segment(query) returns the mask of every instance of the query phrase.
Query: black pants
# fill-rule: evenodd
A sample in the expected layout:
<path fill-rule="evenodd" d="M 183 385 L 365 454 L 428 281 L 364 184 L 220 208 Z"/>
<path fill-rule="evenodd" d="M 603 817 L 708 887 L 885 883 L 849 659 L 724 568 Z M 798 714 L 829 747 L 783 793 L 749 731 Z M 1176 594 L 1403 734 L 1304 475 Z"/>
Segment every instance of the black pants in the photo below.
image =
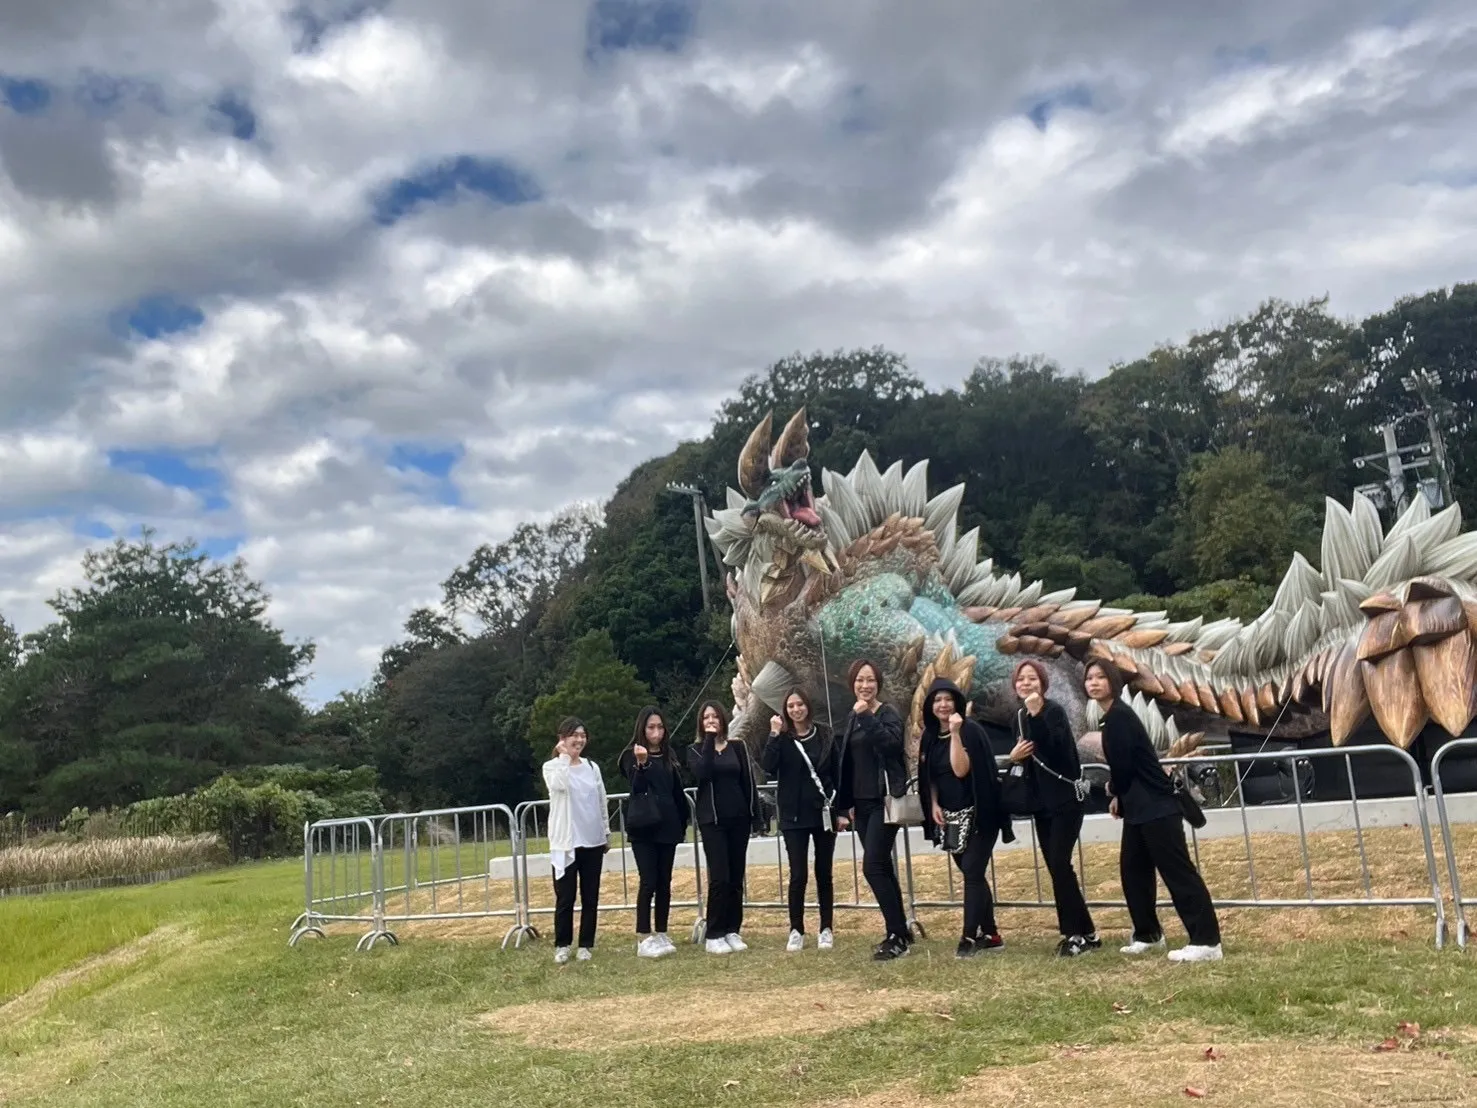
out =
<path fill-rule="evenodd" d="M 836 836 L 832 831 L 818 828 L 785 829 L 782 833 L 790 870 L 787 898 L 791 930 L 804 933 L 804 916 L 807 886 L 809 844 L 814 841 L 814 868 L 821 930 L 831 929 L 834 921 L 834 899 L 833 864 Z"/>
<path fill-rule="evenodd" d="M 885 822 L 883 801 L 879 799 L 859 799 L 855 802 L 856 834 L 861 838 L 863 849 L 863 873 L 883 915 L 888 934 L 907 940 L 910 934 L 893 856 L 893 850 L 898 828 Z"/>
<path fill-rule="evenodd" d="M 605 847 L 579 847 L 574 850 L 574 856 L 563 875 L 554 878 L 555 899 L 554 936 L 556 947 L 568 947 L 572 944 L 574 909 L 577 885 L 581 910 L 580 914 L 579 947 L 593 948 L 597 926 L 599 898 Z"/>
<path fill-rule="evenodd" d="M 1046 813 L 1038 813 L 1034 818 L 1038 844 L 1051 881 L 1059 931 L 1064 936 L 1087 936 L 1095 933 L 1095 928 L 1073 865 L 1073 855 L 1083 822 L 1083 808 L 1074 805 Z"/>
<path fill-rule="evenodd" d="M 1175 909 L 1193 945 L 1217 945 L 1220 941 L 1220 931 L 1211 896 L 1189 853 L 1182 818 L 1175 814 L 1141 824 L 1124 824 L 1120 855 L 1120 871 L 1125 897 L 1133 924 L 1135 941 L 1154 941 L 1163 935 L 1156 908 L 1156 872 L 1163 878 Z"/>
<path fill-rule="evenodd" d="M 652 907 L 654 899 L 656 931 L 664 934 L 668 929 L 672 874 L 677 844 L 645 842 L 633 842 L 631 846 L 638 870 L 639 880 L 636 916 L 636 934 L 645 935 L 652 933 Z"/>
<path fill-rule="evenodd" d="M 744 879 L 751 824 L 745 819 L 740 821 L 700 825 L 701 840 L 708 869 L 707 934 L 712 938 L 740 932 L 743 919 Z"/>
<path fill-rule="evenodd" d="M 993 899 L 987 876 L 991 855 L 998 835 L 996 831 L 975 829 L 963 853 L 952 856 L 963 877 L 964 890 L 963 901 L 963 938 L 974 939 L 997 933 Z"/>

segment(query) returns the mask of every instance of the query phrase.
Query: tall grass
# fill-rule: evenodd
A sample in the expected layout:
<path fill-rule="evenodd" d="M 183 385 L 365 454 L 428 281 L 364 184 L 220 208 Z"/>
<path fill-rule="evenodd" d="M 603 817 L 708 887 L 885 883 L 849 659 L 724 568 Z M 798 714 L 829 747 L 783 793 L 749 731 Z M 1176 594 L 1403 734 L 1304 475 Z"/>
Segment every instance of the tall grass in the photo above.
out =
<path fill-rule="evenodd" d="M 181 869 L 224 862 L 228 859 L 219 839 L 214 833 L 183 837 L 163 835 L 131 838 L 96 839 L 36 846 L 27 845 L 0 849 L 0 889 L 58 884 L 71 881 L 126 877 Z"/>

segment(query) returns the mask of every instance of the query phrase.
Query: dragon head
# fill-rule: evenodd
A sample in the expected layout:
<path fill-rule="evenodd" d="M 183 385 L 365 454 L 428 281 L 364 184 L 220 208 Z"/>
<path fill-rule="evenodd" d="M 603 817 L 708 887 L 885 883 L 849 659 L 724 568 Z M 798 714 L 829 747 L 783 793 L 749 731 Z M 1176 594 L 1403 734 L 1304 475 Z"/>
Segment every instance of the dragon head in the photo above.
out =
<path fill-rule="evenodd" d="M 739 495 L 730 490 L 729 509 L 715 513 L 708 523 L 709 533 L 726 564 L 737 570 L 734 586 L 745 590 L 759 607 L 794 599 L 806 569 L 828 574 L 832 567 L 827 555 L 828 538 L 813 495 L 806 414 L 803 407 L 792 416 L 776 441 L 772 441 L 773 413 L 767 414 L 751 433 L 738 459 Z"/>

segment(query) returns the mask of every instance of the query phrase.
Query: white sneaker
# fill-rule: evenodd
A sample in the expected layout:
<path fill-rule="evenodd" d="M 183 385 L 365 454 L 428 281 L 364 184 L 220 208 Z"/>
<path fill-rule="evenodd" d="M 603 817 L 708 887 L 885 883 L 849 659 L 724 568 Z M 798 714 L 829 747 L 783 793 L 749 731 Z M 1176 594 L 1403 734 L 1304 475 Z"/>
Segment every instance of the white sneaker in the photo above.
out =
<path fill-rule="evenodd" d="M 819 932 L 817 943 L 817 949 L 821 951 L 829 951 L 833 949 L 834 941 L 833 931 L 829 928 L 825 928 Z"/>
<path fill-rule="evenodd" d="M 1209 945 L 1197 945 L 1191 944 L 1182 948 L 1168 952 L 1168 960 L 1176 962 L 1205 962 L 1221 960 L 1223 956 L 1221 944 Z"/>
<path fill-rule="evenodd" d="M 740 952 L 748 949 L 747 944 L 744 942 L 739 934 L 735 932 L 727 934 L 724 938 L 730 950 L 734 952 Z"/>
<path fill-rule="evenodd" d="M 791 930 L 789 936 L 786 947 L 786 952 L 793 953 L 802 951 L 804 946 L 804 937 L 803 933 L 797 930 Z"/>
<path fill-rule="evenodd" d="M 656 933 L 654 937 L 657 941 L 660 948 L 661 954 L 668 954 L 675 953 L 677 948 L 673 942 L 664 931 L 661 933 Z"/>
<path fill-rule="evenodd" d="M 585 962 L 592 960 L 592 952 L 590 948 L 581 947 L 577 949 L 576 958 L 577 961 Z"/>
<path fill-rule="evenodd" d="M 1165 948 L 1165 940 L 1162 936 L 1156 940 L 1149 942 L 1134 940 L 1119 949 L 1122 954 L 1134 956 L 1142 955 L 1154 950 Z"/>
<path fill-rule="evenodd" d="M 731 949 L 726 940 L 722 938 L 715 938 L 706 940 L 705 947 L 707 953 L 717 955 L 731 953 Z"/>
<path fill-rule="evenodd" d="M 638 957 L 649 958 L 659 958 L 666 952 L 655 935 L 647 935 L 638 942 L 636 952 Z"/>
<path fill-rule="evenodd" d="M 556 948 L 554 956 L 554 962 L 559 965 L 565 965 L 570 959 L 570 948 L 566 946 Z"/>

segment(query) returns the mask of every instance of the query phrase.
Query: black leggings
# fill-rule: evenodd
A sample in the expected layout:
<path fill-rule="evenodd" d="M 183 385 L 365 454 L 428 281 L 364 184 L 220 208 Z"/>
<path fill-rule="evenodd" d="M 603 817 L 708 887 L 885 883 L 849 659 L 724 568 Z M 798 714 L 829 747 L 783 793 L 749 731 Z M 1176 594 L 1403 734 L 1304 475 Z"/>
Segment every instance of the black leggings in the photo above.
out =
<path fill-rule="evenodd" d="M 976 939 L 997 933 L 993 899 L 987 875 L 992 852 L 998 835 L 997 831 L 975 829 L 963 853 L 952 856 L 963 877 L 963 939 Z"/>
<path fill-rule="evenodd" d="M 791 930 L 803 933 L 808 871 L 808 846 L 813 840 L 815 849 L 814 868 L 821 930 L 832 929 L 834 916 L 833 862 L 836 838 L 835 833 L 819 828 L 786 829 L 782 833 L 790 870 L 787 898 Z"/>
<path fill-rule="evenodd" d="M 1034 818 L 1038 845 L 1051 881 L 1059 931 L 1064 936 L 1088 936 L 1095 933 L 1095 927 L 1073 865 L 1073 855 L 1083 822 L 1083 812 L 1080 806 L 1074 805 L 1051 812 L 1037 814 Z"/>
<path fill-rule="evenodd" d="M 884 802 L 880 799 L 858 799 L 855 805 L 856 833 L 861 839 L 863 847 L 863 873 L 883 915 L 888 935 L 907 941 L 911 937 L 892 852 L 899 827 L 884 822 Z"/>
<path fill-rule="evenodd" d="M 1155 941 L 1164 936 L 1157 914 L 1156 871 L 1163 879 L 1177 914 L 1188 932 L 1189 944 L 1211 946 L 1220 944 L 1220 931 L 1211 896 L 1189 853 L 1181 815 L 1175 814 L 1141 824 L 1124 824 L 1120 855 L 1120 870 L 1123 887 L 1134 930 L 1133 939 L 1140 941 Z"/>
<path fill-rule="evenodd" d="M 580 908 L 579 947 L 592 948 L 595 940 L 601 879 L 606 847 L 579 847 L 574 850 L 574 855 L 563 875 L 554 878 L 556 904 L 554 918 L 555 947 L 568 947 L 572 944 L 575 899 L 578 890 Z"/>
<path fill-rule="evenodd" d="M 636 915 L 636 934 L 645 935 L 652 933 L 652 905 L 654 899 L 656 932 L 665 933 L 668 927 L 671 896 L 671 884 L 676 844 L 645 842 L 632 842 L 631 847 L 639 873 L 639 882 Z"/>
<path fill-rule="evenodd" d="M 740 932 L 743 920 L 743 896 L 746 859 L 750 835 L 750 822 L 746 817 L 740 821 L 699 825 L 705 859 L 708 866 L 708 898 L 706 920 L 708 937 L 716 938 Z"/>

